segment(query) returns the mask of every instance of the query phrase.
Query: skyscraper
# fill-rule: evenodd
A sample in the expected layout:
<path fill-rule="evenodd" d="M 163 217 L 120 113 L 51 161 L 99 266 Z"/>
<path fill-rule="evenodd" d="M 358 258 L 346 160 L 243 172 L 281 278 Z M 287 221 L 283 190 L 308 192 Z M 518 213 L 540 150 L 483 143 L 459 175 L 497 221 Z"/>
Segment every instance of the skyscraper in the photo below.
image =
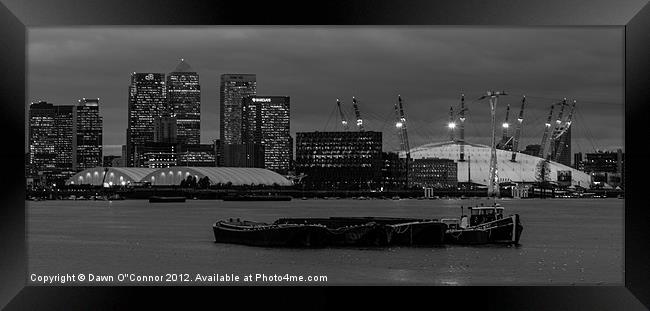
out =
<path fill-rule="evenodd" d="M 241 131 L 242 143 L 247 144 L 257 144 L 263 146 L 264 168 L 275 171 L 282 174 L 286 174 L 289 169 L 292 153 L 292 149 L 290 132 L 290 98 L 287 96 L 251 96 L 243 98 L 242 104 L 242 129 Z"/>
<path fill-rule="evenodd" d="M 242 98 L 250 96 L 256 95 L 256 74 L 222 74 L 220 84 L 220 139 L 223 158 L 219 163 L 219 166 L 229 162 L 227 158 L 230 153 L 223 150 L 229 145 L 236 145 L 242 143 L 241 136 L 241 118 L 242 120 L 241 111 Z"/>
<path fill-rule="evenodd" d="M 131 76 L 131 83 L 129 87 L 127 140 L 127 155 L 126 164 L 130 167 L 136 167 L 144 165 L 142 161 L 139 157 L 138 149 L 142 147 L 145 143 L 153 141 L 154 135 L 154 118 L 160 116 L 167 111 L 167 91 L 165 81 L 165 75 L 160 73 L 134 73 Z"/>
<path fill-rule="evenodd" d="M 201 95 L 199 79 L 199 75 L 182 59 L 177 66 L 167 77 L 167 91 L 169 110 L 171 116 L 176 118 L 177 122 L 177 138 L 179 143 L 190 144 L 200 144 L 200 107 Z"/>
<path fill-rule="evenodd" d="M 559 154 L 557 159 L 559 163 L 563 164 L 570 167 L 571 165 L 571 127 L 569 127 L 565 133 L 560 136 L 557 140 L 555 140 L 553 147 L 552 145 L 553 150 L 558 150 L 558 149 L 562 143 L 563 145 L 561 149 L 561 154 Z"/>
<path fill-rule="evenodd" d="M 74 118 L 74 105 L 55 105 L 54 108 L 55 113 L 54 120 L 54 133 L 55 137 L 54 144 L 54 150 L 56 154 L 54 161 L 55 172 L 51 174 L 53 182 L 62 183 L 76 172 L 73 167 L 73 134 L 75 125 Z"/>
<path fill-rule="evenodd" d="M 43 101 L 30 104 L 29 113 L 29 151 L 30 175 L 36 175 L 40 171 L 54 168 L 54 159 L 56 155 L 54 146 L 55 142 L 54 117 L 54 108 L 53 104 Z"/>
<path fill-rule="evenodd" d="M 73 138 L 73 156 L 72 161 L 73 169 L 77 171 L 102 165 L 103 161 L 102 154 L 102 118 L 99 114 L 99 99 L 90 99 L 84 98 L 79 101 L 78 105 L 74 107 L 74 122 L 72 140 Z"/>
<path fill-rule="evenodd" d="M 73 106 L 69 105 L 54 105 L 43 101 L 30 104 L 29 119 L 29 140 L 31 176 L 41 175 L 46 178 L 48 184 L 60 183 L 75 173 L 72 163 L 73 155 Z"/>

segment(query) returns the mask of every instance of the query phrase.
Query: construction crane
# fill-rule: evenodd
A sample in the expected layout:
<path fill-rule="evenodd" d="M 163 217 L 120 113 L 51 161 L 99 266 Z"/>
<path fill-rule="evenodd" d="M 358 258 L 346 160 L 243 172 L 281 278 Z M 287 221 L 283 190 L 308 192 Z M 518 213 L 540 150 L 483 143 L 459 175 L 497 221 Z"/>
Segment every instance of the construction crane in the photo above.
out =
<path fill-rule="evenodd" d="M 359 130 L 360 131 L 364 131 L 363 121 L 361 117 L 357 102 L 356 98 L 354 96 L 352 100 L 353 102 L 353 106 L 356 119 L 356 124 Z"/>
<path fill-rule="evenodd" d="M 571 124 L 573 115 L 575 110 L 576 100 L 574 100 L 570 111 L 566 121 L 558 132 L 558 137 L 554 138 L 556 139 L 560 139 L 560 141 L 558 145 L 556 150 L 554 150 L 554 154 L 551 158 L 556 162 L 558 162 L 563 150 L 566 143 L 566 135 L 564 135 L 569 129 Z"/>
<path fill-rule="evenodd" d="M 543 134 L 542 139 L 538 153 L 538 157 L 545 158 L 545 146 L 548 139 L 548 136 L 551 130 L 552 120 L 554 109 L 556 104 L 552 104 L 554 105 L 551 105 L 551 109 L 549 115 L 545 124 L 545 129 Z"/>
<path fill-rule="evenodd" d="M 341 120 L 341 123 L 345 131 L 349 130 L 349 127 L 347 119 L 342 109 L 340 100 L 338 98 L 337 101 L 337 105 Z"/>
<path fill-rule="evenodd" d="M 405 152 L 405 184 L 408 188 L 409 183 L 408 179 L 409 173 L 410 151 L 410 147 L 408 138 L 407 127 L 407 120 L 405 116 L 402 99 L 400 95 L 398 95 L 398 102 L 395 106 L 396 117 L 397 117 L 396 123 L 396 127 L 398 131 L 398 135 L 400 139 L 400 145 L 401 151 Z"/>
<path fill-rule="evenodd" d="M 460 122 L 459 129 L 460 155 L 460 157 L 459 161 L 465 161 L 464 145 L 465 145 L 464 133 L 465 111 L 467 111 L 467 108 L 465 108 L 464 95 L 465 94 L 461 94 L 461 105 L 459 113 L 459 118 Z"/>
<path fill-rule="evenodd" d="M 407 153 L 407 157 L 410 157 L 410 147 L 408 138 L 407 127 L 407 122 L 404 111 L 403 104 L 402 100 L 400 95 L 398 95 L 399 113 L 399 121 L 400 121 L 402 125 L 400 130 L 402 139 L 403 150 Z"/>
<path fill-rule="evenodd" d="M 481 96 L 479 99 L 480 100 L 487 98 L 489 99 L 491 111 L 491 125 L 492 129 L 491 146 L 491 151 L 489 173 L 488 197 L 493 197 L 496 199 L 499 195 L 499 191 L 498 172 L 497 168 L 496 145 L 496 107 L 499 96 L 508 94 L 504 91 L 488 91 L 486 95 Z"/>
<path fill-rule="evenodd" d="M 450 141 L 455 141 L 455 137 L 454 132 L 456 125 L 454 118 L 453 106 L 450 107 L 449 116 L 449 120 L 448 124 L 449 134 Z"/>
<path fill-rule="evenodd" d="M 509 132 L 509 125 L 510 127 L 509 120 L 510 108 L 510 104 L 508 104 L 506 109 L 506 113 L 504 123 L 502 123 L 502 137 L 500 142 L 497 148 L 504 150 L 509 150 L 507 147 L 510 142 L 510 140 L 513 138 L 508 136 Z"/>
<path fill-rule="evenodd" d="M 524 108 L 526 100 L 525 94 L 522 99 L 521 107 L 520 110 L 519 115 L 517 119 L 517 123 L 513 140 L 512 153 L 511 162 L 516 162 L 516 155 L 518 151 L 518 145 L 522 129 Z"/>
<path fill-rule="evenodd" d="M 546 153 L 543 154 L 546 159 L 550 159 L 554 156 L 555 152 L 556 141 L 560 137 L 562 130 L 561 128 L 563 115 L 564 115 L 564 111 L 566 104 L 566 99 L 565 97 L 561 103 L 560 111 L 557 117 L 553 128 L 551 136 L 549 150 L 550 148 L 550 153 L 546 154 Z"/>
<path fill-rule="evenodd" d="M 394 104 L 394 108 L 396 120 L 395 125 L 400 145 L 399 151 L 404 151 L 404 147 L 405 148 L 403 135 L 402 128 L 405 124 L 402 119 L 400 115 L 400 111 L 399 109 L 398 102 L 401 102 L 401 98 L 399 94 L 398 96 L 398 100 L 399 101 Z"/>

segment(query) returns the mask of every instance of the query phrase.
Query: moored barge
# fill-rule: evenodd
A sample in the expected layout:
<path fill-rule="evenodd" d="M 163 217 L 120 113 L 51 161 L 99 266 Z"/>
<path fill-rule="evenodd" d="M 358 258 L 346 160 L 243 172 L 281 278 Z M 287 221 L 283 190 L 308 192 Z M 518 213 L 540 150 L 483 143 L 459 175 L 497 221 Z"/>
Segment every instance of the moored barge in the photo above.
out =
<path fill-rule="evenodd" d="M 333 217 L 329 218 L 282 218 L 271 224 L 230 219 L 216 222 L 213 227 L 216 242 L 264 246 L 312 247 L 331 246 L 379 246 L 402 245 L 430 245 L 443 243 L 447 225 L 436 220 L 397 218 L 365 217 Z"/>

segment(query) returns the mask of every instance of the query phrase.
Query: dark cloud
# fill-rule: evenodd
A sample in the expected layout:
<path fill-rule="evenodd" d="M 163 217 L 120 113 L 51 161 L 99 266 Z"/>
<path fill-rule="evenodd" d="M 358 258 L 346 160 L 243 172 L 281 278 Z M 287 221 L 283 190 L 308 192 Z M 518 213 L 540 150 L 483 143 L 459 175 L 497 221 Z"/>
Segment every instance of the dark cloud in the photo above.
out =
<path fill-rule="evenodd" d="M 623 28 L 555 28 L 387 27 L 303 27 L 202 27 L 180 28 L 85 27 L 81 28 L 29 28 L 28 38 L 29 101 L 45 100 L 60 104 L 71 104 L 83 97 L 101 97 L 104 122 L 104 142 L 108 153 L 117 154 L 125 139 L 127 107 L 127 88 L 131 71 L 170 72 L 182 57 L 200 74 L 202 89 L 202 141 L 207 143 L 218 136 L 219 99 L 218 94 L 219 75 L 223 73 L 257 73 L 259 94 L 292 96 L 292 132 L 329 129 L 335 129 L 339 118 L 334 112 L 336 98 L 341 98 L 349 106 L 352 96 L 357 96 L 369 130 L 384 130 L 385 149 L 398 148 L 392 125 L 392 107 L 398 93 L 404 97 L 410 124 L 412 145 L 447 139 L 445 127 L 450 105 L 458 106 L 460 92 L 465 92 L 470 110 L 466 134 L 473 142 L 488 143 L 489 115 L 487 103 L 474 101 L 488 89 L 505 89 L 513 94 L 500 100 L 499 120 L 503 118 L 505 104 L 512 104 L 513 113 L 517 113 L 521 94 L 529 96 L 522 146 L 539 142 L 549 104 L 564 97 L 578 100 L 578 111 L 573 134 L 573 151 L 588 151 L 623 147 Z"/>

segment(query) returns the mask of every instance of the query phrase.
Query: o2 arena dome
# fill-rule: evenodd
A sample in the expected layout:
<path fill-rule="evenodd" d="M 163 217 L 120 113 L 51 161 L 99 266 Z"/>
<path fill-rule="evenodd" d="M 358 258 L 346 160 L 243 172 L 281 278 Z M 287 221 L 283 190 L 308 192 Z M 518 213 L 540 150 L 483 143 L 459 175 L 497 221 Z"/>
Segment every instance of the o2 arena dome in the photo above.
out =
<path fill-rule="evenodd" d="M 454 160 L 457 164 L 458 182 L 467 182 L 469 178 L 474 183 L 488 185 L 491 150 L 490 146 L 464 142 L 465 161 L 459 161 L 461 148 L 461 143 L 450 141 L 446 142 L 427 144 L 411 149 L 411 157 L 412 161 L 425 158 L 437 158 Z M 497 174 L 500 182 L 530 183 L 539 181 L 540 167 L 545 161 L 541 158 L 517 152 L 516 162 L 511 162 L 512 151 L 497 149 Z M 569 184 L 574 186 L 589 187 L 592 178 L 586 173 L 556 162 L 549 161 L 547 168 L 547 181 Z"/>

